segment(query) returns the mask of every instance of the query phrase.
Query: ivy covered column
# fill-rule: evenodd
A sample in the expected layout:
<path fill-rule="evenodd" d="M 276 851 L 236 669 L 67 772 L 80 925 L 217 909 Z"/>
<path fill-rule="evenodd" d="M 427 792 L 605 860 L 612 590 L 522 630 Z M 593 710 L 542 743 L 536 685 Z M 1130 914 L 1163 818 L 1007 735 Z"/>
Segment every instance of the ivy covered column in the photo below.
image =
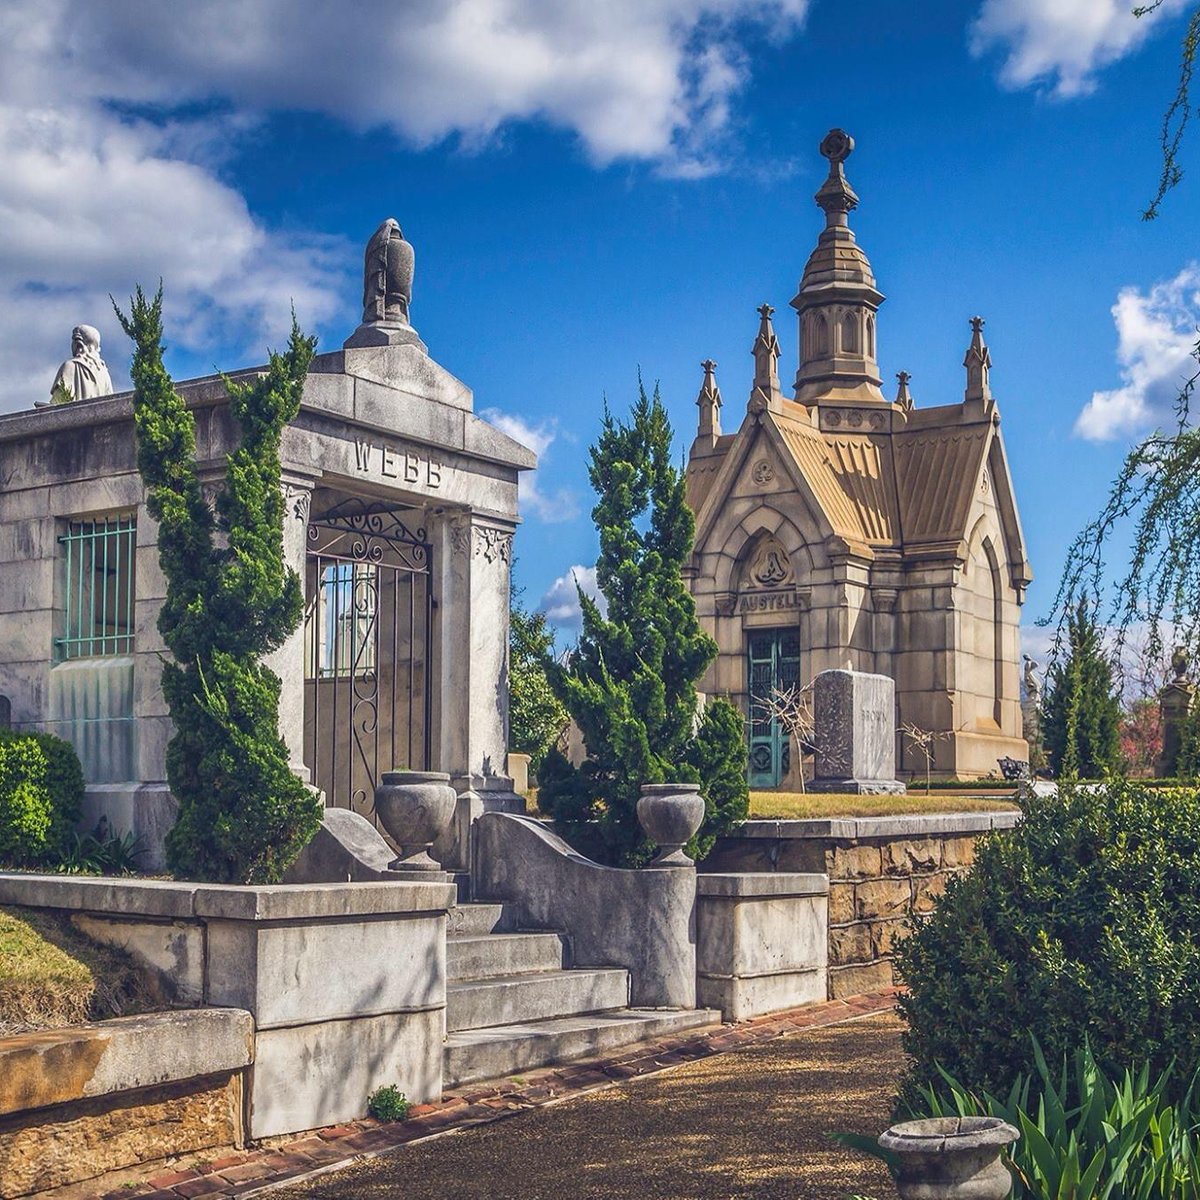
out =
<path fill-rule="evenodd" d="M 280 732 L 287 746 L 290 769 L 307 783 L 312 774 L 304 761 L 306 623 L 302 621 L 280 647 L 264 659 L 266 665 L 279 677 L 281 684 L 279 707 Z M 307 536 L 313 484 L 313 478 L 288 473 L 283 476 L 282 487 L 284 503 L 283 546 L 284 566 L 296 572 L 303 592 L 307 587 L 306 558 L 308 541 Z"/>

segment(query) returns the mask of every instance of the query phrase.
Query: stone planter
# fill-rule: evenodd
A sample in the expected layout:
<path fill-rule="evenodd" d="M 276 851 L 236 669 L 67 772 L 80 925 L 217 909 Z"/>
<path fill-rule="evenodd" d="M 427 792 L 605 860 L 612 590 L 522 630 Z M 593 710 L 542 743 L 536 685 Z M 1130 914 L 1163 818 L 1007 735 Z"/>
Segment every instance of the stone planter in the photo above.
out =
<path fill-rule="evenodd" d="M 650 866 L 693 866 L 693 861 L 684 853 L 683 848 L 699 829 L 705 814 L 705 803 L 699 792 L 699 784 L 675 783 L 641 785 L 641 797 L 637 805 L 637 816 L 643 831 L 659 848 L 659 853 Z"/>
<path fill-rule="evenodd" d="M 1001 1152 L 1021 1136 L 1017 1129 L 996 1117 L 942 1117 L 904 1122 L 888 1129 L 879 1139 L 879 1145 L 900 1159 L 896 1187 L 900 1200 L 1004 1200 L 1012 1188 L 1010 1171 L 1000 1160 Z"/>
<path fill-rule="evenodd" d="M 429 872 L 441 871 L 441 867 L 429 854 L 430 847 L 447 828 L 453 816 L 458 796 L 449 781 L 451 776 L 443 773 L 402 770 L 384 772 L 375 793 L 375 809 L 386 831 L 402 851 L 389 865 L 391 870 Z"/>

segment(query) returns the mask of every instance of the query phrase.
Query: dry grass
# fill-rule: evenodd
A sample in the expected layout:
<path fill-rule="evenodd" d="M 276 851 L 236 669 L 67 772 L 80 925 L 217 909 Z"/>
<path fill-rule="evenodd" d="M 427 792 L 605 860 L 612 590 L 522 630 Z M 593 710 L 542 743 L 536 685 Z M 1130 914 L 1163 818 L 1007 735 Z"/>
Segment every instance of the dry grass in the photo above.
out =
<path fill-rule="evenodd" d="M 950 792 L 926 794 L 922 792 L 911 792 L 902 796 L 825 793 L 789 793 L 769 791 L 750 791 L 750 817 L 766 819 L 794 819 L 925 814 L 977 811 L 1014 811 L 1017 806 L 1010 797 L 965 795 Z"/>
<path fill-rule="evenodd" d="M 152 989 L 126 953 L 90 942 L 63 918 L 32 909 L 0 909 L 0 1036 L 64 1026 L 154 1008 Z"/>

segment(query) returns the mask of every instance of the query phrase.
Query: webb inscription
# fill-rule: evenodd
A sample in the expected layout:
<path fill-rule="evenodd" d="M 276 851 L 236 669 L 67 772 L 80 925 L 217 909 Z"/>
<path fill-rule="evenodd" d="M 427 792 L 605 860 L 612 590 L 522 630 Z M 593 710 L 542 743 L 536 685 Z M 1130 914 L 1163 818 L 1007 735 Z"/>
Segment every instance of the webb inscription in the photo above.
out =
<path fill-rule="evenodd" d="M 355 439 L 355 464 L 358 471 L 364 474 L 379 474 L 386 478 L 396 479 L 410 484 L 422 484 L 433 489 L 439 488 L 442 480 L 442 464 L 437 460 L 412 451 L 400 450 L 385 443 Z"/>

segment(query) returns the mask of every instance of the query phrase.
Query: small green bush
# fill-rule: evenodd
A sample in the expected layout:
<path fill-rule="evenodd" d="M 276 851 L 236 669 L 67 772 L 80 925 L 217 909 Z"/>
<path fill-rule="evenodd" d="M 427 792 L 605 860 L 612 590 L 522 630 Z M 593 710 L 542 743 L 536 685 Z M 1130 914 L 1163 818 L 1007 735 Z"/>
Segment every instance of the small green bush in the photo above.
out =
<path fill-rule="evenodd" d="M 371 1116 L 380 1121 L 387 1122 L 403 1121 L 407 1119 L 411 1106 L 405 1095 L 394 1085 L 385 1085 L 375 1090 L 368 1098 L 368 1111 Z"/>
<path fill-rule="evenodd" d="M 1127 1063 L 1146 1062 L 1155 1073 L 1178 1061 L 1178 1078 L 1189 1079 L 1200 1063 L 1200 796 L 1195 789 L 1165 793 L 1130 783 L 1115 783 L 1094 789 L 1064 787 L 1057 797 L 1023 799 L 1023 817 L 1014 830 L 982 838 L 972 872 L 951 882 L 933 914 L 900 944 L 895 962 L 909 991 L 898 1002 L 908 1024 L 903 1043 L 914 1062 L 901 1093 L 910 1106 L 924 1087 L 937 1082 L 939 1065 L 974 1093 L 1006 1094 L 1018 1076 L 1036 1071 L 1031 1033 L 1052 1060 L 1071 1053 L 1088 1038 L 1102 1069 L 1119 1073 Z"/>
<path fill-rule="evenodd" d="M 69 850 L 82 803 L 84 784 L 81 766 L 73 747 L 67 742 L 50 734 L 34 732 L 28 733 L 5 729 L 0 731 L 0 863 L 11 866 L 55 865 Z"/>

